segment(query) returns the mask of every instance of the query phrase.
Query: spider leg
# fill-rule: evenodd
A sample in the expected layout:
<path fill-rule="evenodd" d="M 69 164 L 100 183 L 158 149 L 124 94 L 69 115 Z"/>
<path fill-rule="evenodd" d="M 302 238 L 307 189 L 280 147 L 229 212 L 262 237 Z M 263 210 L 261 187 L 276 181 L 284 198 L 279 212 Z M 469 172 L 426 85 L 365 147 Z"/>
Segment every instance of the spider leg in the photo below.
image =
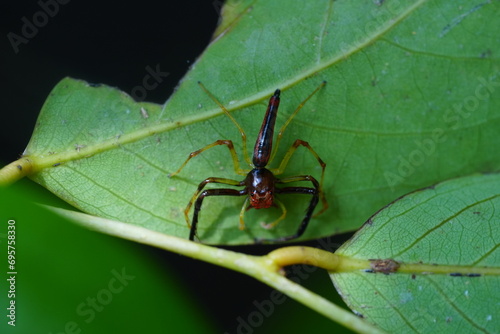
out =
<path fill-rule="evenodd" d="M 278 204 L 274 206 L 276 206 L 280 208 L 282 212 L 281 216 L 271 223 L 264 224 L 264 222 L 262 225 L 264 228 L 269 229 L 273 228 L 281 221 L 286 217 L 287 212 L 286 208 L 283 203 L 276 198 L 274 198 L 274 204 Z"/>
<path fill-rule="evenodd" d="M 220 145 L 226 145 L 230 151 L 231 157 L 233 161 L 234 169 L 235 173 L 241 175 L 245 175 L 249 172 L 244 170 L 240 167 L 240 163 L 236 152 L 233 144 L 231 140 L 217 140 L 217 141 L 189 154 L 188 158 L 184 162 L 177 171 L 168 175 L 170 178 L 180 173 L 181 171 L 187 164 L 190 160 L 203 152 L 213 147 Z"/>
<path fill-rule="evenodd" d="M 287 183 L 301 181 L 310 181 L 314 187 L 318 192 L 319 198 L 320 198 L 322 202 L 322 209 L 312 216 L 315 217 L 319 215 L 325 211 L 329 206 L 327 202 L 321 187 L 321 183 L 318 182 L 313 176 L 309 175 L 300 175 L 298 176 L 294 176 L 281 179 L 276 182 L 281 183 Z"/>
<path fill-rule="evenodd" d="M 229 112 L 225 106 L 204 86 L 201 82 L 197 82 L 200 86 L 207 94 L 221 109 L 230 119 L 237 128 L 240 133 L 242 141 L 243 147 L 243 154 L 246 161 L 249 165 L 251 165 L 251 161 L 247 150 L 247 140 L 245 131 L 243 129 L 236 120 Z"/>
<path fill-rule="evenodd" d="M 278 133 L 274 152 L 271 156 L 270 161 L 273 159 L 277 151 L 277 149 L 282 138 L 284 132 L 287 127 L 292 120 L 298 113 L 309 99 L 319 91 L 322 87 L 326 85 L 326 81 L 323 81 L 306 99 L 299 104 L 299 105 L 291 115 L 280 129 Z"/>
<path fill-rule="evenodd" d="M 326 164 L 319 156 L 309 144 L 308 142 L 298 139 L 297 139 L 288 150 L 282 160 L 278 168 L 269 169 L 276 175 L 282 174 L 286 168 L 290 159 L 293 155 L 299 146 L 303 146 L 308 149 L 311 153 L 316 159 L 320 165 L 322 169 L 322 173 L 320 185 L 322 183 L 326 166 Z"/>
<path fill-rule="evenodd" d="M 299 176 L 286 178 L 281 180 L 282 183 L 300 181 L 309 181 L 313 182 L 314 187 L 318 190 L 320 198 L 322 203 L 322 207 L 321 211 L 317 213 L 317 215 L 322 213 L 328 208 L 328 204 L 322 190 L 326 164 L 312 148 L 309 143 L 299 139 L 297 139 L 290 148 L 285 155 L 283 159 L 278 168 L 274 169 L 269 169 L 276 175 L 282 174 L 286 168 L 290 159 L 296 150 L 299 146 L 303 146 L 308 149 L 311 153 L 316 159 L 320 165 L 322 169 L 321 178 L 319 183 L 311 176 L 307 175 L 303 176 Z"/>
<path fill-rule="evenodd" d="M 239 228 L 240 230 L 244 230 L 245 229 L 244 214 L 244 213 L 252 207 L 247 205 L 249 201 L 249 197 L 246 197 L 239 215 Z"/>
<path fill-rule="evenodd" d="M 187 206 L 184 211 L 184 214 L 186 222 L 188 226 L 188 228 L 191 228 L 191 226 L 189 218 L 189 212 L 192 206 L 199 195 L 200 193 L 208 183 L 217 183 L 230 185 L 237 186 L 241 186 L 242 182 L 230 179 L 221 178 L 215 177 L 210 177 L 204 180 L 199 184 L 197 189 L 191 198 Z"/>
<path fill-rule="evenodd" d="M 274 207 L 278 207 L 280 208 L 282 212 L 281 216 L 271 223 L 262 223 L 261 226 L 267 229 L 270 229 L 274 227 L 281 221 L 286 217 L 287 212 L 286 208 L 283 203 L 276 198 L 275 197 L 273 201 L 274 201 L 273 205 Z M 247 197 L 240 212 L 240 230 L 244 230 L 245 226 L 244 219 L 244 213 L 249 210 L 253 208 L 253 206 L 247 204 L 249 200 L 249 197 Z"/>
<path fill-rule="evenodd" d="M 318 189 L 314 188 L 302 187 L 286 187 L 281 189 L 277 188 L 275 192 L 282 194 L 310 194 L 312 197 L 308 207 L 306 211 L 306 214 L 301 223 L 296 233 L 292 235 L 278 238 L 268 239 L 255 239 L 255 243 L 280 242 L 282 242 L 298 238 L 304 233 L 312 216 L 312 214 L 316 206 L 319 201 Z"/>
<path fill-rule="evenodd" d="M 194 209 L 193 218 L 190 231 L 189 240 L 193 241 L 196 234 L 196 229 L 197 229 L 199 210 L 200 212 L 202 204 L 204 198 L 208 196 L 239 196 L 246 195 L 246 190 L 241 190 L 239 191 L 235 189 L 220 188 L 222 189 L 209 189 L 202 191 L 196 200 Z M 218 183 L 223 183 L 222 181 Z"/>

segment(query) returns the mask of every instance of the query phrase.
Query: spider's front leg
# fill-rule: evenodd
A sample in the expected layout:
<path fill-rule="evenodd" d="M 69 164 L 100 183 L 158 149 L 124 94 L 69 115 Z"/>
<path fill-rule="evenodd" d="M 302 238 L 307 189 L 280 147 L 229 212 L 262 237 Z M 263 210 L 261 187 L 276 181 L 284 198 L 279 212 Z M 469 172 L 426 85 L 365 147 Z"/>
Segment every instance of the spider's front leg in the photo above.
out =
<path fill-rule="evenodd" d="M 316 207 L 319 201 L 320 193 L 321 193 L 320 186 L 317 180 L 313 177 L 309 175 L 304 175 L 300 176 L 295 176 L 280 180 L 278 183 L 284 183 L 300 181 L 309 181 L 313 184 L 314 188 L 306 187 L 292 187 L 276 188 L 276 193 L 281 194 L 307 194 L 312 196 L 311 200 L 307 209 L 304 217 L 296 233 L 292 235 L 288 236 L 270 239 L 255 239 L 255 243 L 282 242 L 287 241 L 298 238 L 303 235 L 306 229 Z"/>
<path fill-rule="evenodd" d="M 189 202 L 184 211 L 184 214 L 185 218 L 188 228 L 191 228 L 191 226 L 189 218 L 189 212 L 192 206 L 202 190 L 203 190 L 208 183 L 217 183 L 230 185 L 235 186 L 241 186 L 242 182 L 230 179 L 221 178 L 215 177 L 209 177 L 203 181 L 199 184 L 197 189 L 191 198 Z"/>
<path fill-rule="evenodd" d="M 245 189 L 239 191 L 234 189 L 222 188 L 220 189 L 209 189 L 202 191 L 200 195 L 197 198 L 195 204 L 192 222 L 190 227 L 190 231 L 189 240 L 194 241 L 195 236 L 198 222 L 198 217 L 204 198 L 208 196 L 239 196 L 246 195 Z M 186 208 L 185 213 L 187 218 L 187 213 L 192 205 L 194 200 L 198 194 L 197 192 Z M 238 184 L 223 182 L 219 182 L 221 180 L 236 182 L 238 181 L 223 179 L 218 179 L 219 181 L 213 181 L 211 182 L 224 183 L 234 185 Z M 209 178 L 201 183 L 199 187 L 203 188 L 206 184 L 205 182 L 210 179 L 215 179 L 217 178 Z"/>

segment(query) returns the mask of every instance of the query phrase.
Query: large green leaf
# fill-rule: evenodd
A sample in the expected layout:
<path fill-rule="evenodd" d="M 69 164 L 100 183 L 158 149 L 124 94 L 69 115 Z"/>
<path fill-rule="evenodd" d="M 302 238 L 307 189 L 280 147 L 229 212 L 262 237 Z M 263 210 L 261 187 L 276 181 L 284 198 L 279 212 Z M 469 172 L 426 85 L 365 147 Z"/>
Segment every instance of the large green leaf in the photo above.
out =
<path fill-rule="evenodd" d="M 199 182 L 210 176 L 242 179 L 233 173 L 232 162 L 225 146 L 214 148 L 193 159 L 179 175 L 171 179 L 166 176 L 177 169 L 190 153 L 218 139 L 232 139 L 241 154 L 239 132 L 220 109 L 196 84 L 200 80 L 233 114 L 247 132 L 251 142 L 259 129 L 268 96 L 277 88 L 283 89 L 278 126 L 323 79 L 329 83 L 308 102 L 285 132 L 274 166 L 296 138 L 307 140 L 327 164 L 324 188 L 331 208 L 312 220 L 304 238 L 312 238 L 355 229 L 378 208 L 405 193 L 441 180 L 478 171 L 497 170 L 500 166 L 500 143 L 499 44 L 500 3 L 475 1 L 315 1 L 293 2 L 276 0 L 252 3 L 231 1 L 226 7 L 223 28 L 183 80 L 177 91 L 163 106 L 135 103 L 123 93 L 105 86 L 95 87 L 70 79 L 63 80 L 52 92 L 43 108 L 32 139 L 24 154 L 33 162 L 33 179 L 85 212 L 143 226 L 173 235 L 187 237 L 189 232 L 182 213 Z M 290 194 L 284 201 L 289 210 L 288 218 L 273 230 L 265 230 L 258 222 L 268 221 L 279 213 L 277 209 L 247 211 L 247 231 L 237 229 L 242 198 L 210 198 L 204 202 L 198 236 L 206 243 L 250 243 L 254 237 L 274 237 L 291 234 L 296 230 L 309 198 Z M 319 178 L 320 167 L 308 151 L 299 148 L 284 176 L 309 173 Z"/>
<path fill-rule="evenodd" d="M 351 308 L 388 332 L 447 333 L 497 333 L 500 325 L 500 174 L 491 174 L 459 178 L 406 196 L 382 210 L 369 220 L 355 236 L 335 253 L 351 259 L 364 260 L 371 259 L 375 273 L 360 271 L 330 274 L 332 279 L 341 294 Z"/>

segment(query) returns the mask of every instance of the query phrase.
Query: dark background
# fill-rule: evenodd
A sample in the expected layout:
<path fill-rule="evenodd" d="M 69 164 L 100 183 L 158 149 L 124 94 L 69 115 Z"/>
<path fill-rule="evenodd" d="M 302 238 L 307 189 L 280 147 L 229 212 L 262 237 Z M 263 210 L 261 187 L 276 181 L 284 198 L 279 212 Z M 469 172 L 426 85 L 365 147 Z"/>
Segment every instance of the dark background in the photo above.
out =
<path fill-rule="evenodd" d="M 11 1 L 0 5 L 1 40 L 0 49 L 0 75 L 1 81 L 0 110 L 0 166 L 19 158 L 28 142 L 38 114 L 48 94 L 61 79 L 68 76 L 94 83 L 102 83 L 117 87 L 130 95 L 134 87 L 141 85 L 148 66 L 155 68 L 157 63 L 161 71 L 170 73 L 157 88 L 147 93 L 146 101 L 163 103 L 192 64 L 208 44 L 219 18 L 220 1 L 192 1 L 166 2 L 141 1 L 115 3 L 73 0 L 58 7 L 57 12 L 33 32 L 27 43 L 18 45 L 19 51 L 15 51 L 8 38 L 10 32 L 22 37 L 23 17 L 33 23 L 33 16 L 43 8 L 37 1 Z M 159 266 L 173 267 L 202 308 L 222 331 L 236 333 L 238 315 L 244 317 L 256 309 L 252 301 L 268 299 L 272 290 L 253 279 L 237 273 L 146 246 L 130 243 L 130 247 L 134 247 L 157 261 Z M 317 334 L 321 326 L 332 331 L 331 322 L 291 300 L 279 306 L 289 318 L 277 318 L 281 321 L 303 321 L 311 324 Z M 328 299 L 335 295 L 325 271 L 317 270 L 303 284 L 316 291 L 315 286 L 324 286 Z M 270 247 L 237 247 L 231 249 L 254 254 L 265 254 L 274 248 Z M 270 318 L 268 323 L 254 333 L 272 332 L 289 327 L 284 324 L 273 324 Z M 318 246 L 317 242 L 312 241 L 309 245 Z M 30 183 L 28 179 L 19 182 Z"/>
<path fill-rule="evenodd" d="M 3 126 L 1 158 L 4 162 L 18 158 L 26 146 L 40 109 L 52 88 L 63 78 L 68 76 L 94 83 L 102 83 L 119 88 L 130 95 L 135 86 L 141 86 L 148 66 L 155 68 L 157 63 L 162 71 L 170 73 L 157 88 L 148 92 L 147 101 L 164 103 L 178 82 L 188 70 L 189 66 L 201 53 L 209 42 L 218 20 L 218 2 L 198 1 L 168 2 L 160 5 L 152 1 L 128 2 L 113 5 L 96 1 L 73 1 L 60 5 L 57 13 L 47 21 L 26 44 L 19 44 L 17 54 L 8 39 L 8 32 L 22 36 L 23 16 L 33 23 L 33 16 L 42 9 L 37 1 L 3 2 L 0 8 L 0 21 L 2 25 L 1 54 L 2 60 L 0 64 L 2 87 L 0 96 L 2 108 L 0 122 Z"/>

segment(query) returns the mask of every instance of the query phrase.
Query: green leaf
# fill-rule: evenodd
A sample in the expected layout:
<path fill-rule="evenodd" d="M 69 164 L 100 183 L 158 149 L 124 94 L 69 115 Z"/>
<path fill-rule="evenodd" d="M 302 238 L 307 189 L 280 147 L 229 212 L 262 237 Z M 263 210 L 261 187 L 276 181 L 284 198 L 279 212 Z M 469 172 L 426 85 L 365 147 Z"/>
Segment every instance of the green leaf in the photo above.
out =
<path fill-rule="evenodd" d="M 387 332 L 452 333 L 495 333 L 500 327 L 500 205 L 500 174 L 467 176 L 445 182 L 404 197 L 385 208 L 371 218 L 353 238 L 339 249 L 335 254 L 352 259 L 372 259 L 373 273 L 361 270 L 331 274 L 332 280 L 350 308 Z"/>
<path fill-rule="evenodd" d="M 492 171 L 500 168 L 500 136 L 499 51 L 497 28 L 500 23 L 500 2 L 466 1 L 308 1 L 293 3 L 283 0 L 252 3 L 231 1 L 224 11 L 223 28 L 183 80 L 179 88 L 164 106 L 134 102 L 126 95 L 106 86 L 96 87 L 66 78 L 52 92 L 43 108 L 32 139 L 25 153 L 33 165 L 33 179 L 85 212 L 142 226 L 173 235 L 187 237 L 189 233 L 183 211 L 200 181 L 211 176 L 240 179 L 233 171 L 233 164 L 225 147 L 213 148 L 192 160 L 180 174 L 170 180 L 166 175 L 177 170 L 191 152 L 220 139 L 232 139 L 240 155 L 242 150 L 238 131 L 217 105 L 196 85 L 199 80 L 224 104 L 246 131 L 251 145 L 260 127 L 267 99 L 277 87 L 283 90 L 277 126 L 281 125 L 307 95 L 325 79 L 329 83 L 307 103 L 287 129 L 275 160 L 269 167 L 275 167 L 295 139 L 307 140 L 327 165 L 324 189 L 331 208 L 310 222 L 304 238 L 315 238 L 355 229 L 379 208 L 405 193 L 446 179 L 479 171 Z M 251 210 L 246 213 L 246 231 L 238 230 L 238 216 L 243 198 L 208 198 L 201 212 L 198 235 L 203 242 L 219 244 L 249 243 L 256 237 L 268 238 L 289 235 L 296 231 L 309 201 L 307 196 L 287 195 L 282 198 L 289 211 L 287 219 L 271 230 L 262 229 L 260 222 L 269 222 L 280 213 L 277 209 Z M 300 147 L 283 176 L 307 174 L 319 177 L 321 168 L 308 151 Z"/>

